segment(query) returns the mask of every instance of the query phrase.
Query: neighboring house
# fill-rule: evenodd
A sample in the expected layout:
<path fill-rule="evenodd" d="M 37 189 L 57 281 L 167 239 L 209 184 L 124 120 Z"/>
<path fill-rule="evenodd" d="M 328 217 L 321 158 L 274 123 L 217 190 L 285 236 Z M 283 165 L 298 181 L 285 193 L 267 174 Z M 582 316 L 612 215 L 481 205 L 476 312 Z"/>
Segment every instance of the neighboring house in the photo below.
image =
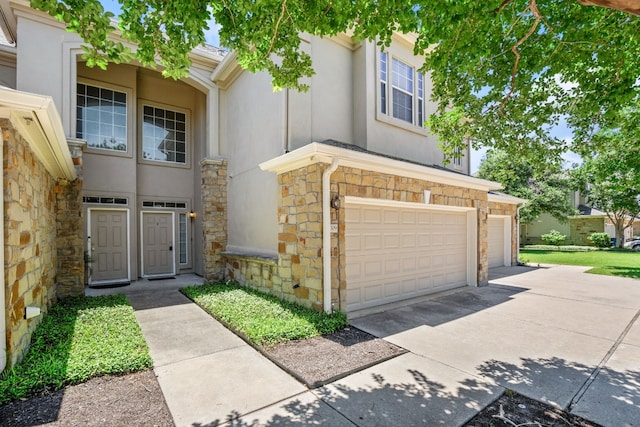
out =
<path fill-rule="evenodd" d="M 12 243 L 36 259 L 23 265 L 20 251 L 4 262 L 6 309 L 11 312 L 6 329 L 10 364 L 20 359 L 35 323 L 20 316 L 27 305 L 45 310 L 55 297 L 83 293 L 85 284 L 99 286 L 125 283 L 143 277 L 167 277 L 189 272 L 213 279 L 230 278 L 320 310 L 355 311 L 443 290 L 487 282 L 489 268 L 517 263 L 517 206 L 523 200 L 494 192 L 501 185 L 469 176 L 469 152 L 446 165 L 436 138 L 424 128 L 425 117 L 433 111 L 430 79 L 416 71 L 423 59 L 413 55 L 413 37 L 395 34 L 391 47 L 383 52 L 372 42 L 357 42 L 344 35 L 324 39 L 302 35 L 303 48 L 312 55 L 316 74 L 307 81 L 311 88 L 306 94 L 287 90 L 273 92 L 268 74 L 242 72 L 233 54 L 206 47 L 193 50 L 190 76 L 180 81 L 163 79 L 160 73 L 134 64 L 110 65 L 106 71 L 87 68 L 81 59 L 81 40 L 47 15 L 31 9 L 25 1 L 0 2 L 5 20 L 0 23 L 17 45 L 0 49 L 0 79 L 18 92 L 2 90 L 0 100 L 7 117 L 5 134 L 12 132 L 26 140 L 35 156 L 21 154 L 27 164 L 42 162 L 40 144 L 57 155 L 55 165 L 72 165 L 75 175 L 52 168 L 44 185 L 36 184 L 24 194 L 45 193 L 47 211 L 57 222 L 47 235 L 15 233 L 5 204 L 5 248 Z M 29 141 L 29 123 L 44 125 L 37 120 L 15 127 L 21 120 L 11 93 L 42 99 L 56 131 L 54 138 Z M 4 178 L 19 200 L 26 182 L 8 183 L 12 170 L 5 161 Z M 42 277 L 46 268 L 46 282 L 22 278 Z M 5 137 L 5 154 L 14 141 Z"/>
<path fill-rule="evenodd" d="M 599 210 L 586 205 L 586 198 L 576 190 L 570 194 L 571 205 L 579 214 L 568 216 L 565 221 L 560 221 L 551 215 L 544 213 L 534 220 L 527 223 L 522 223 L 520 227 L 520 241 L 524 244 L 543 244 L 541 236 L 552 230 L 556 230 L 562 234 L 567 236 L 566 243 L 576 245 L 594 245 L 589 238 L 590 234 L 606 232 L 612 238 L 616 237 L 615 227 L 605 212 Z M 640 233 L 640 221 L 634 221 L 633 227 L 625 229 L 625 241 Z"/>

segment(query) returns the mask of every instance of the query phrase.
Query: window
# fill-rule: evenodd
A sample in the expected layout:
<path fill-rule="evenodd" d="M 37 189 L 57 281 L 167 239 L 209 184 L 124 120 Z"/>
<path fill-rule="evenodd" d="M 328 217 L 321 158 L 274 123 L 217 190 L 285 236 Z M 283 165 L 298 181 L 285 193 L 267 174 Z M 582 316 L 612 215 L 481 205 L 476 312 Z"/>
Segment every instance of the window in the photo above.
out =
<path fill-rule="evenodd" d="M 462 167 L 462 157 L 463 155 L 461 150 L 460 147 L 456 147 L 453 154 L 452 162 L 454 166 L 459 168 Z"/>
<path fill-rule="evenodd" d="M 180 264 L 187 264 L 187 213 L 180 213 L 179 216 L 179 260 Z"/>
<path fill-rule="evenodd" d="M 148 160 L 168 162 L 182 164 L 186 164 L 186 114 L 153 106 L 143 105 L 143 116 L 142 137 L 143 141 L 142 154 L 143 159 Z"/>
<path fill-rule="evenodd" d="M 380 100 L 380 112 L 386 115 L 420 127 L 424 126 L 425 104 L 424 100 L 425 88 L 424 75 L 411 66 L 397 59 L 386 52 L 381 52 L 379 58 Z M 388 74 L 392 75 L 390 85 L 388 79 Z"/>
<path fill-rule="evenodd" d="M 86 140 L 88 147 L 123 152 L 127 151 L 127 93 L 81 83 L 77 84 L 77 102 L 76 137 Z"/>

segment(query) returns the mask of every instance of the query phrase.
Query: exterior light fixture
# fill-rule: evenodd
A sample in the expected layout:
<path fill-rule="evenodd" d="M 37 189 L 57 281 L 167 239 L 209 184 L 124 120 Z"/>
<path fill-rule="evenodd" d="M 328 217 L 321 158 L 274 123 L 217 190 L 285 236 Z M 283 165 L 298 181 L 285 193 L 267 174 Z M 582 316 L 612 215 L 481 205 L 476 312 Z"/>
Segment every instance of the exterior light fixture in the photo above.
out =
<path fill-rule="evenodd" d="M 188 217 L 192 220 L 196 218 L 197 217 L 197 213 L 192 210 L 188 213 Z"/>
<path fill-rule="evenodd" d="M 330 205 L 333 209 L 338 210 L 340 209 L 340 199 L 338 195 L 335 195 L 332 199 L 331 198 Z"/>

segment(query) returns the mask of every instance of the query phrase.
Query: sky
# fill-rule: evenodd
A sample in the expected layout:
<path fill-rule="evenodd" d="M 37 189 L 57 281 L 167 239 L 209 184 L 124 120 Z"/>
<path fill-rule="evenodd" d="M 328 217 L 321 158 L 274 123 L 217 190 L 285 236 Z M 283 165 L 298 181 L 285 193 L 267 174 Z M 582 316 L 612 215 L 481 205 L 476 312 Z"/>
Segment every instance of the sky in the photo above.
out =
<path fill-rule="evenodd" d="M 563 120 L 558 126 L 553 127 L 550 131 L 552 135 L 562 140 L 569 142 L 572 140 L 573 136 L 571 130 Z M 471 149 L 470 160 L 470 173 L 473 174 L 477 172 L 483 156 L 484 156 L 487 150 L 486 148 L 482 148 L 478 150 Z M 564 160 L 564 167 L 568 169 L 572 167 L 573 164 L 581 164 L 582 161 L 579 155 L 572 152 L 567 152 L 562 156 Z"/>
<path fill-rule="evenodd" d="M 205 37 L 206 43 L 212 45 L 216 47 L 220 47 L 220 43 L 218 33 L 220 26 L 212 20 L 209 23 L 209 30 L 205 31 Z M 105 10 L 113 12 L 116 16 L 119 15 L 121 9 L 119 4 L 117 0 L 100 0 Z"/>
<path fill-rule="evenodd" d="M 212 19 L 209 24 L 210 29 L 205 32 L 205 39 L 208 44 L 218 47 L 220 47 L 220 43 L 218 35 L 219 26 Z M 470 173 L 474 173 L 477 172 L 481 161 L 486 152 L 486 148 L 475 150 L 472 149 L 470 159 Z M 573 137 L 571 131 L 563 122 L 552 130 L 555 137 L 568 140 Z M 106 10 L 113 12 L 117 16 L 120 11 L 120 5 L 117 0 L 100 0 Z M 580 157 L 573 153 L 566 153 L 564 157 L 565 159 L 565 167 L 570 167 L 574 163 L 580 163 L 581 161 Z"/>

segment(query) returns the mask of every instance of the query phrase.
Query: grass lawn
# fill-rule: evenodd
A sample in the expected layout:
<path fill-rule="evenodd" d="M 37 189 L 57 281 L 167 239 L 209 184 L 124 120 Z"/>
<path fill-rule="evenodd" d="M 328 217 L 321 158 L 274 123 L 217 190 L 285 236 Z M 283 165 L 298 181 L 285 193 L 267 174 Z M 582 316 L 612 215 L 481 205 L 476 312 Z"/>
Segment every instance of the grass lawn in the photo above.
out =
<path fill-rule="evenodd" d="M 609 250 L 582 252 L 573 252 L 542 250 L 520 250 L 522 260 L 529 263 L 572 265 L 581 266 L 589 266 L 594 267 L 586 272 L 595 274 L 628 277 L 640 279 L 640 253 L 626 250 Z"/>
<path fill-rule="evenodd" d="M 147 345 L 134 315 L 134 311 L 123 294 L 97 297 L 76 297 L 63 299 L 49 309 L 32 335 L 31 346 L 21 363 L 10 369 L 6 369 L 0 377 L 0 404 L 33 395 L 43 391 L 59 389 L 67 385 L 80 383 L 97 376 L 132 372 L 150 368 L 152 364 Z"/>
<path fill-rule="evenodd" d="M 258 346 L 270 346 L 282 342 L 313 337 L 330 333 L 347 325 L 346 315 L 339 312 L 328 314 L 315 311 L 248 288 L 232 284 L 207 284 L 199 286 L 193 286 L 181 289 L 183 293 L 228 327 Z"/>

